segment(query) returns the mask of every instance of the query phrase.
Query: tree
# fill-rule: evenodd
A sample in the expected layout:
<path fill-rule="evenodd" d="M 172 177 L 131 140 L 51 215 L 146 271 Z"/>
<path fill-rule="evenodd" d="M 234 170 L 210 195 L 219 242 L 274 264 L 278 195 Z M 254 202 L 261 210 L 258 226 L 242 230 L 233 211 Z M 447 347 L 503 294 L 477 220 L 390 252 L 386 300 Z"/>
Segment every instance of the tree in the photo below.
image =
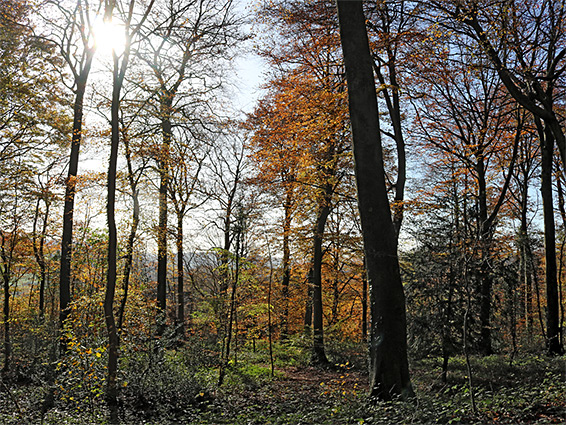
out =
<path fill-rule="evenodd" d="M 464 171 L 472 176 L 470 188 L 473 192 L 476 225 L 474 238 L 471 242 L 478 245 L 477 267 L 474 272 L 477 276 L 480 309 L 481 333 L 478 344 L 481 352 L 487 355 L 492 354 L 491 329 L 491 314 L 495 233 L 500 211 L 506 200 L 524 124 L 524 113 L 515 111 L 515 103 L 504 93 L 496 74 L 483 63 L 468 56 L 463 46 L 441 45 L 436 54 L 429 54 L 430 59 L 423 59 L 419 78 L 425 82 L 421 89 L 423 106 L 417 113 L 416 122 L 423 127 L 422 138 L 430 145 L 426 148 L 433 153 L 437 150 L 450 156 L 446 161 L 461 163 Z"/>
<path fill-rule="evenodd" d="M 105 320 L 109 339 L 108 352 L 107 382 L 106 397 L 107 401 L 111 407 L 113 415 L 116 415 L 115 408 L 117 404 L 117 390 L 116 381 L 117 375 L 119 339 L 114 312 L 114 303 L 117 273 L 117 234 L 115 217 L 116 180 L 120 131 L 120 112 L 121 90 L 129 64 L 132 40 L 137 35 L 153 6 L 153 0 L 149 3 L 137 24 L 132 27 L 132 21 L 134 17 L 135 0 L 130 0 L 129 3 L 124 4 L 113 1 L 109 3 L 105 12 L 105 19 L 111 21 L 115 7 L 124 21 L 125 44 L 121 58 L 114 48 L 112 52 L 113 64 L 113 78 L 111 112 L 111 147 L 107 180 L 107 211 L 108 233 L 107 278 L 104 305 Z"/>
<path fill-rule="evenodd" d="M 184 125 L 189 126 L 195 122 L 207 122 L 206 117 L 192 114 L 197 111 L 193 104 L 211 106 L 207 102 L 212 96 L 213 91 L 221 86 L 218 61 L 229 59 L 230 51 L 238 41 L 243 39 L 239 32 L 240 21 L 234 13 L 232 0 L 225 0 L 221 2 L 209 0 L 192 0 L 184 3 L 164 2 L 155 8 L 148 20 L 148 27 L 145 33 L 145 43 L 137 55 L 151 70 L 153 81 L 144 84 L 149 92 L 148 108 L 152 108 L 160 128 L 161 142 L 155 150 L 155 156 L 159 177 L 159 215 L 157 233 L 158 259 L 157 284 L 158 334 L 162 334 L 165 329 L 166 320 L 167 244 L 167 204 L 171 166 L 170 151 L 172 142 L 175 136 L 175 127 Z"/>
<path fill-rule="evenodd" d="M 390 138 L 395 145 L 396 167 L 392 167 L 396 172 L 396 178 L 391 184 L 393 192 L 392 212 L 394 225 L 398 236 L 401 229 L 405 204 L 405 189 L 407 177 L 407 158 L 405 136 L 403 129 L 403 123 L 405 115 L 403 108 L 403 93 L 407 92 L 406 88 L 407 82 L 403 75 L 412 65 L 407 58 L 412 45 L 411 41 L 418 40 L 422 37 L 418 33 L 417 22 L 420 7 L 417 2 L 401 1 L 375 1 L 366 3 L 367 22 L 376 77 L 379 84 L 379 92 L 384 101 L 389 118 L 390 130 L 381 127 L 382 134 Z"/>
<path fill-rule="evenodd" d="M 19 194 L 37 198 L 32 236 L 34 252 L 40 271 L 40 294 L 39 311 L 43 315 L 46 267 L 43 251 L 49 218 L 50 207 L 56 195 L 54 187 L 56 183 L 61 160 L 61 156 L 58 151 L 66 147 L 70 129 L 69 117 L 65 110 L 68 106 L 68 98 L 58 85 L 58 75 L 51 68 L 63 65 L 52 46 L 34 35 L 34 27 L 31 20 L 32 12 L 31 5 L 24 1 L 5 1 L 1 3 L 3 12 L 0 16 L 0 84 L 3 94 L 0 104 L 0 173 L 6 178 L 16 178 L 15 183 L 19 188 Z M 35 185 L 17 182 L 18 174 L 23 176 L 33 169 L 37 177 Z M 37 230 L 42 202 L 45 207 L 39 236 Z"/>
<path fill-rule="evenodd" d="M 184 273 L 185 264 L 184 243 L 184 220 L 189 211 L 201 205 L 205 201 L 195 202 L 194 198 L 199 190 L 199 176 L 208 153 L 203 139 L 205 135 L 193 128 L 189 131 L 184 131 L 175 144 L 171 157 L 176 166 L 171 171 L 169 186 L 169 196 L 173 204 L 176 216 L 177 277 L 176 318 L 175 332 L 181 338 L 185 338 L 185 296 Z"/>
<path fill-rule="evenodd" d="M 313 343 L 311 360 L 315 365 L 328 363 L 324 348 L 323 296 L 322 291 L 323 274 L 322 267 L 324 254 L 323 245 L 327 221 L 337 197 L 337 191 L 350 166 L 346 153 L 349 149 L 347 141 L 347 126 L 344 82 L 338 45 L 338 36 L 335 13 L 331 3 L 325 0 L 311 2 L 283 1 L 266 5 L 260 14 L 267 23 L 276 26 L 275 39 L 270 42 L 270 48 L 261 52 L 278 71 L 269 84 L 272 91 L 256 114 L 270 117 L 269 121 L 260 125 L 259 137 L 265 137 L 261 132 L 274 134 L 299 154 L 299 162 L 308 173 L 298 171 L 296 181 L 307 188 L 305 199 L 314 201 L 308 212 L 312 218 L 312 266 L 308 275 L 308 295 L 312 297 L 312 304 L 306 307 L 305 325 L 312 319 Z M 277 154 L 263 157 L 262 162 L 272 163 L 278 161 Z M 290 41 L 283 44 L 276 38 L 278 34 L 286 34 Z M 281 162 L 280 170 L 288 164 L 288 160 Z M 278 167 L 266 163 L 265 167 Z"/>
<path fill-rule="evenodd" d="M 46 29 L 51 31 L 44 38 L 53 43 L 59 51 L 70 72 L 70 80 L 67 87 L 74 93 L 72 134 L 68 173 L 65 190 L 63 220 L 63 233 L 61 241 L 61 257 L 59 287 L 60 317 L 60 325 L 62 329 L 69 314 L 69 307 L 71 300 L 71 270 L 74 204 L 76 191 L 80 147 L 83 135 L 82 130 L 84 101 L 88 80 L 97 46 L 94 40 L 93 27 L 95 18 L 100 16 L 102 12 L 102 1 L 96 8 L 91 9 L 87 1 L 77 0 L 76 4 L 56 1 L 46 0 L 43 17 Z M 61 352 L 66 350 L 65 338 L 61 338 Z"/>
<path fill-rule="evenodd" d="M 547 322 L 548 332 L 546 344 L 550 354 L 563 354 L 563 348 L 560 343 L 559 334 L 557 275 L 555 245 L 555 233 L 551 181 L 554 147 L 556 143 L 562 161 L 563 171 L 566 167 L 566 139 L 561 123 L 559 100 L 565 72 L 564 61 L 566 57 L 564 22 L 566 14 L 565 1 L 515 1 L 503 3 L 497 2 L 488 6 L 477 0 L 442 3 L 435 2 L 436 7 L 455 20 L 457 31 L 475 42 L 484 56 L 489 60 L 510 94 L 517 102 L 532 114 L 537 126 L 541 145 L 542 167 L 541 191 L 543 199 L 546 259 L 546 284 L 548 309 Z"/>
<path fill-rule="evenodd" d="M 370 292 L 370 308 L 371 320 L 369 361 L 370 379 L 370 395 L 387 401 L 397 394 L 406 398 L 413 395 L 409 374 L 407 354 L 405 301 L 398 262 L 396 236 L 392 220 L 385 182 L 385 176 L 374 78 L 364 15 L 361 1 L 337 1 L 337 5 L 347 82 L 359 208 Z"/>

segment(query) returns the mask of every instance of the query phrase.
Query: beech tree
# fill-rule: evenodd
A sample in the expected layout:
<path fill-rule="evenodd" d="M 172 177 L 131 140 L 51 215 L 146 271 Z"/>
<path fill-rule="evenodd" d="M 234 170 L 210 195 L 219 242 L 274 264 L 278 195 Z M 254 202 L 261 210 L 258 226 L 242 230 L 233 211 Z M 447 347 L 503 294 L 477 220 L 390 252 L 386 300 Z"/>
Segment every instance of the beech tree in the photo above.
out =
<path fill-rule="evenodd" d="M 153 5 L 153 0 L 149 2 L 138 22 L 134 23 L 135 0 L 131 0 L 127 3 L 116 2 L 112 0 L 105 11 L 105 19 L 111 22 L 115 9 L 118 18 L 123 20 L 125 39 L 124 51 L 120 54 L 115 47 L 112 51 L 113 67 L 113 77 L 111 111 L 111 147 L 107 180 L 107 211 L 108 233 L 107 278 L 104 305 L 105 320 L 109 339 L 106 399 L 112 409 L 112 414 L 116 415 L 115 408 L 117 401 L 117 391 L 116 380 L 117 376 L 119 339 L 114 312 L 114 303 L 117 274 L 117 234 L 115 218 L 116 178 L 117 171 L 118 153 L 120 138 L 120 113 L 121 91 L 129 64 L 132 40 L 139 32 Z"/>
<path fill-rule="evenodd" d="M 370 307 L 371 323 L 369 348 L 370 395 L 389 401 L 395 394 L 406 398 L 413 395 L 408 368 L 405 301 L 398 260 L 396 238 L 386 188 L 378 110 L 371 56 L 362 5 L 362 1 L 338 1 L 337 5 L 347 81 L 359 209 L 361 221 L 370 296 Z"/>
<path fill-rule="evenodd" d="M 273 33 L 269 48 L 260 52 L 281 73 L 272 77 L 271 84 L 273 92 L 272 110 L 278 117 L 283 109 L 283 122 L 277 122 L 277 118 L 271 122 L 272 131 L 277 132 L 283 127 L 288 144 L 301 146 L 297 151 L 302 158 L 300 162 L 310 172 L 297 174 L 297 181 L 306 187 L 313 201 L 311 214 L 313 218 L 312 231 L 312 266 L 308 276 L 308 296 L 312 298 L 312 314 L 307 306 L 305 317 L 306 324 L 312 319 L 313 343 L 311 361 L 316 364 L 328 363 L 324 348 L 324 334 L 322 281 L 323 247 L 326 225 L 336 199 L 338 188 L 348 169 L 346 154 L 349 148 L 346 136 L 347 130 L 344 80 L 341 71 L 341 58 L 339 53 L 337 25 L 333 5 L 328 1 L 322 0 L 313 2 L 284 1 L 266 5 L 259 15 L 271 25 L 276 25 L 277 31 Z M 289 43 L 280 43 L 276 36 L 283 33 L 291 35 Z M 269 162 L 277 158 L 264 158 Z M 293 109 L 285 111 L 291 104 Z"/>
<path fill-rule="evenodd" d="M 394 153 L 396 164 L 388 174 L 394 174 L 390 183 L 393 198 L 391 208 L 395 228 L 398 236 L 401 229 L 405 204 L 405 189 L 407 178 L 406 132 L 403 128 L 406 114 L 404 110 L 407 104 L 408 83 L 405 75 L 413 66 L 410 59 L 413 42 L 422 40 L 422 36 L 418 27 L 418 21 L 420 9 L 418 2 L 400 1 L 379 1 L 365 2 L 368 30 L 376 79 L 379 85 L 379 94 L 382 99 L 389 117 L 388 123 L 390 128 L 381 128 L 382 134 L 391 139 L 395 146 Z"/>
<path fill-rule="evenodd" d="M 421 88 L 423 107 L 417 113 L 416 122 L 423 126 L 421 134 L 430 151 L 439 150 L 451 156 L 447 161 L 459 164 L 473 177 L 470 186 L 476 204 L 471 206 L 477 224 L 473 243 L 478 245 L 477 267 L 473 272 L 477 274 L 480 311 L 481 333 L 478 345 L 482 353 L 488 355 L 492 353 L 491 333 L 491 314 L 494 254 L 493 249 L 497 219 L 506 200 L 524 124 L 524 113 L 515 111 L 515 103 L 506 96 L 496 75 L 481 62 L 468 58 L 464 49 L 457 46 L 441 46 L 422 67 L 421 76 L 426 82 Z"/>
<path fill-rule="evenodd" d="M 152 111 L 158 123 L 162 140 L 154 150 L 159 178 L 159 214 L 157 230 L 158 260 L 157 283 L 158 333 L 162 334 L 165 330 L 166 318 L 167 247 L 168 195 L 171 167 L 170 150 L 177 126 L 208 121 L 206 116 L 192 115 L 198 112 L 194 105 L 206 104 L 208 108 L 214 91 L 222 85 L 220 61 L 229 61 L 231 52 L 235 45 L 244 38 L 239 32 L 240 20 L 235 14 L 232 0 L 225 0 L 221 2 L 206 0 L 192 0 L 181 4 L 169 2 L 158 3 L 153 12 L 148 18 L 148 25 L 143 33 L 145 42 L 136 55 L 149 67 L 151 76 L 143 85 L 150 97 L 146 107 Z M 209 109 L 207 115 L 214 115 Z"/>
<path fill-rule="evenodd" d="M 65 185 L 65 190 L 63 220 L 63 232 L 61 242 L 61 257 L 59 287 L 60 317 L 60 327 L 62 328 L 68 316 L 71 299 L 71 267 L 73 232 L 73 219 L 77 180 L 80 147 L 83 135 L 82 129 L 84 100 L 88 81 L 96 49 L 93 30 L 94 20 L 102 17 L 103 9 L 103 2 L 91 8 L 88 1 L 78 0 L 74 2 L 63 2 L 47 0 L 42 11 L 42 17 L 45 23 L 45 29 L 50 31 L 44 37 L 55 45 L 66 65 L 70 74 L 69 81 L 63 80 L 74 96 L 73 107 L 73 124 L 68 173 Z M 61 351 L 67 350 L 65 340 L 61 338 Z"/>
<path fill-rule="evenodd" d="M 200 192 L 200 175 L 206 158 L 208 154 L 206 144 L 206 132 L 192 127 L 191 131 L 187 129 L 180 134 L 170 153 L 173 163 L 177 165 L 170 171 L 169 194 L 176 217 L 176 233 L 175 238 L 177 253 L 177 277 L 176 300 L 175 331 L 180 338 L 185 338 L 185 286 L 184 279 L 185 261 L 184 238 L 184 221 L 188 213 L 203 204 L 206 199 L 202 200 L 196 197 Z"/>
<path fill-rule="evenodd" d="M 462 36 L 473 42 L 481 53 L 491 64 L 509 93 L 518 103 L 532 114 L 538 130 L 542 157 L 541 192 L 543 200 L 546 259 L 545 272 L 548 310 L 547 321 L 548 332 L 546 344 L 549 352 L 560 355 L 563 351 L 559 336 L 559 318 L 555 240 L 555 226 L 553 213 L 552 176 L 552 158 L 556 144 L 562 161 L 563 173 L 566 168 L 566 138 L 561 124 L 562 118 L 559 103 L 566 68 L 564 64 L 566 57 L 565 5 L 563 1 L 516 1 L 487 4 L 478 0 L 456 1 L 447 2 L 433 2 L 435 9 L 455 20 L 449 25 Z"/>

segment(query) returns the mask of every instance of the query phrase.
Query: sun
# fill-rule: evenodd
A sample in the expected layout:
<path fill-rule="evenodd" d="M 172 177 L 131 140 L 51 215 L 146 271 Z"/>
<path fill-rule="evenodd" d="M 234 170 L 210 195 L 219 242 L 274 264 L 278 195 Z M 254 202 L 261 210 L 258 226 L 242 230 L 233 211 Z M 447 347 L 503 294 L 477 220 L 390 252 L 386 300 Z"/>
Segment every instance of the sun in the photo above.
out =
<path fill-rule="evenodd" d="M 100 19 L 95 22 L 93 29 L 93 34 L 98 53 L 105 55 L 111 55 L 113 50 L 118 54 L 122 53 L 125 47 L 126 41 L 124 30 L 124 26 L 112 21 L 107 21 Z"/>

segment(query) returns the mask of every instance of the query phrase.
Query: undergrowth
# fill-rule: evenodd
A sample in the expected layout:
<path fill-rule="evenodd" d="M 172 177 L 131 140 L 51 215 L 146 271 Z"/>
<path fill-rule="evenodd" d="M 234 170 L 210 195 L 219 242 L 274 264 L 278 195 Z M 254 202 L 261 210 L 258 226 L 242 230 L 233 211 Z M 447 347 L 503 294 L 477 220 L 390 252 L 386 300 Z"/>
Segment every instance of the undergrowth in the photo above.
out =
<path fill-rule="evenodd" d="M 411 365 L 412 380 L 417 397 L 409 402 L 396 401 L 384 403 L 367 398 L 367 380 L 362 346 L 335 344 L 329 351 L 329 357 L 336 362 L 332 368 L 319 369 L 308 366 L 309 354 L 308 346 L 299 339 L 273 345 L 275 371 L 272 375 L 268 345 L 260 341 L 252 347 L 244 347 L 229 363 L 223 386 L 218 389 L 218 353 L 210 347 L 197 349 L 190 345 L 123 353 L 120 362 L 119 418 L 122 423 L 169 424 L 400 424 L 564 423 L 566 419 L 566 372 L 564 359 L 531 355 L 517 358 L 510 362 L 507 356 L 472 357 L 473 388 L 469 387 L 465 360 L 460 357 L 451 358 L 446 382 L 442 382 L 441 358 L 431 358 L 413 361 Z M 89 352 L 84 350 L 71 356 L 54 383 L 57 387 L 51 404 L 45 404 L 46 395 L 53 386 L 39 379 L 4 378 L 0 387 L 0 424 L 108 424 L 108 415 L 101 392 L 104 385 L 102 373 L 106 361 L 104 350 Z M 470 390 L 474 396 L 476 412 L 471 403 Z"/>

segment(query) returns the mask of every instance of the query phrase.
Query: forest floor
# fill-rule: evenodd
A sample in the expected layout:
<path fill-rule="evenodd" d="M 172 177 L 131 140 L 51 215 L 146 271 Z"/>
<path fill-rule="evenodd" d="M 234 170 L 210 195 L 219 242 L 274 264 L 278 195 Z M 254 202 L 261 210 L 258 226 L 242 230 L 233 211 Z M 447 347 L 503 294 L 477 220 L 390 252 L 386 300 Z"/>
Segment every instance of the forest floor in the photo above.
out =
<path fill-rule="evenodd" d="M 454 424 L 566 424 L 566 358 L 551 358 L 532 355 L 515 359 L 511 364 L 506 356 L 472 357 L 474 408 L 472 402 L 465 360 L 462 356 L 451 359 L 446 383 L 441 381 L 441 360 L 437 358 L 413 361 L 411 365 L 412 381 L 417 397 L 410 401 L 378 402 L 367 398 L 367 375 L 362 367 L 349 364 L 337 364 L 327 368 L 317 368 L 301 364 L 277 364 L 274 377 L 267 363 L 253 363 L 244 358 L 230 368 L 223 386 L 219 390 L 214 384 L 218 371 L 210 367 L 209 374 L 188 377 L 181 370 L 178 377 L 172 369 L 161 370 L 143 386 L 131 376 L 129 385 L 123 389 L 119 412 L 120 424 L 281 424 L 426 424 L 431 423 Z M 13 382 L 6 380 L 0 386 L 0 424 L 109 424 L 108 414 L 101 397 L 89 400 L 56 399 L 54 405 L 42 413 L 42 404 L 39 398 L 45 389 L 31 382 Z"/>

